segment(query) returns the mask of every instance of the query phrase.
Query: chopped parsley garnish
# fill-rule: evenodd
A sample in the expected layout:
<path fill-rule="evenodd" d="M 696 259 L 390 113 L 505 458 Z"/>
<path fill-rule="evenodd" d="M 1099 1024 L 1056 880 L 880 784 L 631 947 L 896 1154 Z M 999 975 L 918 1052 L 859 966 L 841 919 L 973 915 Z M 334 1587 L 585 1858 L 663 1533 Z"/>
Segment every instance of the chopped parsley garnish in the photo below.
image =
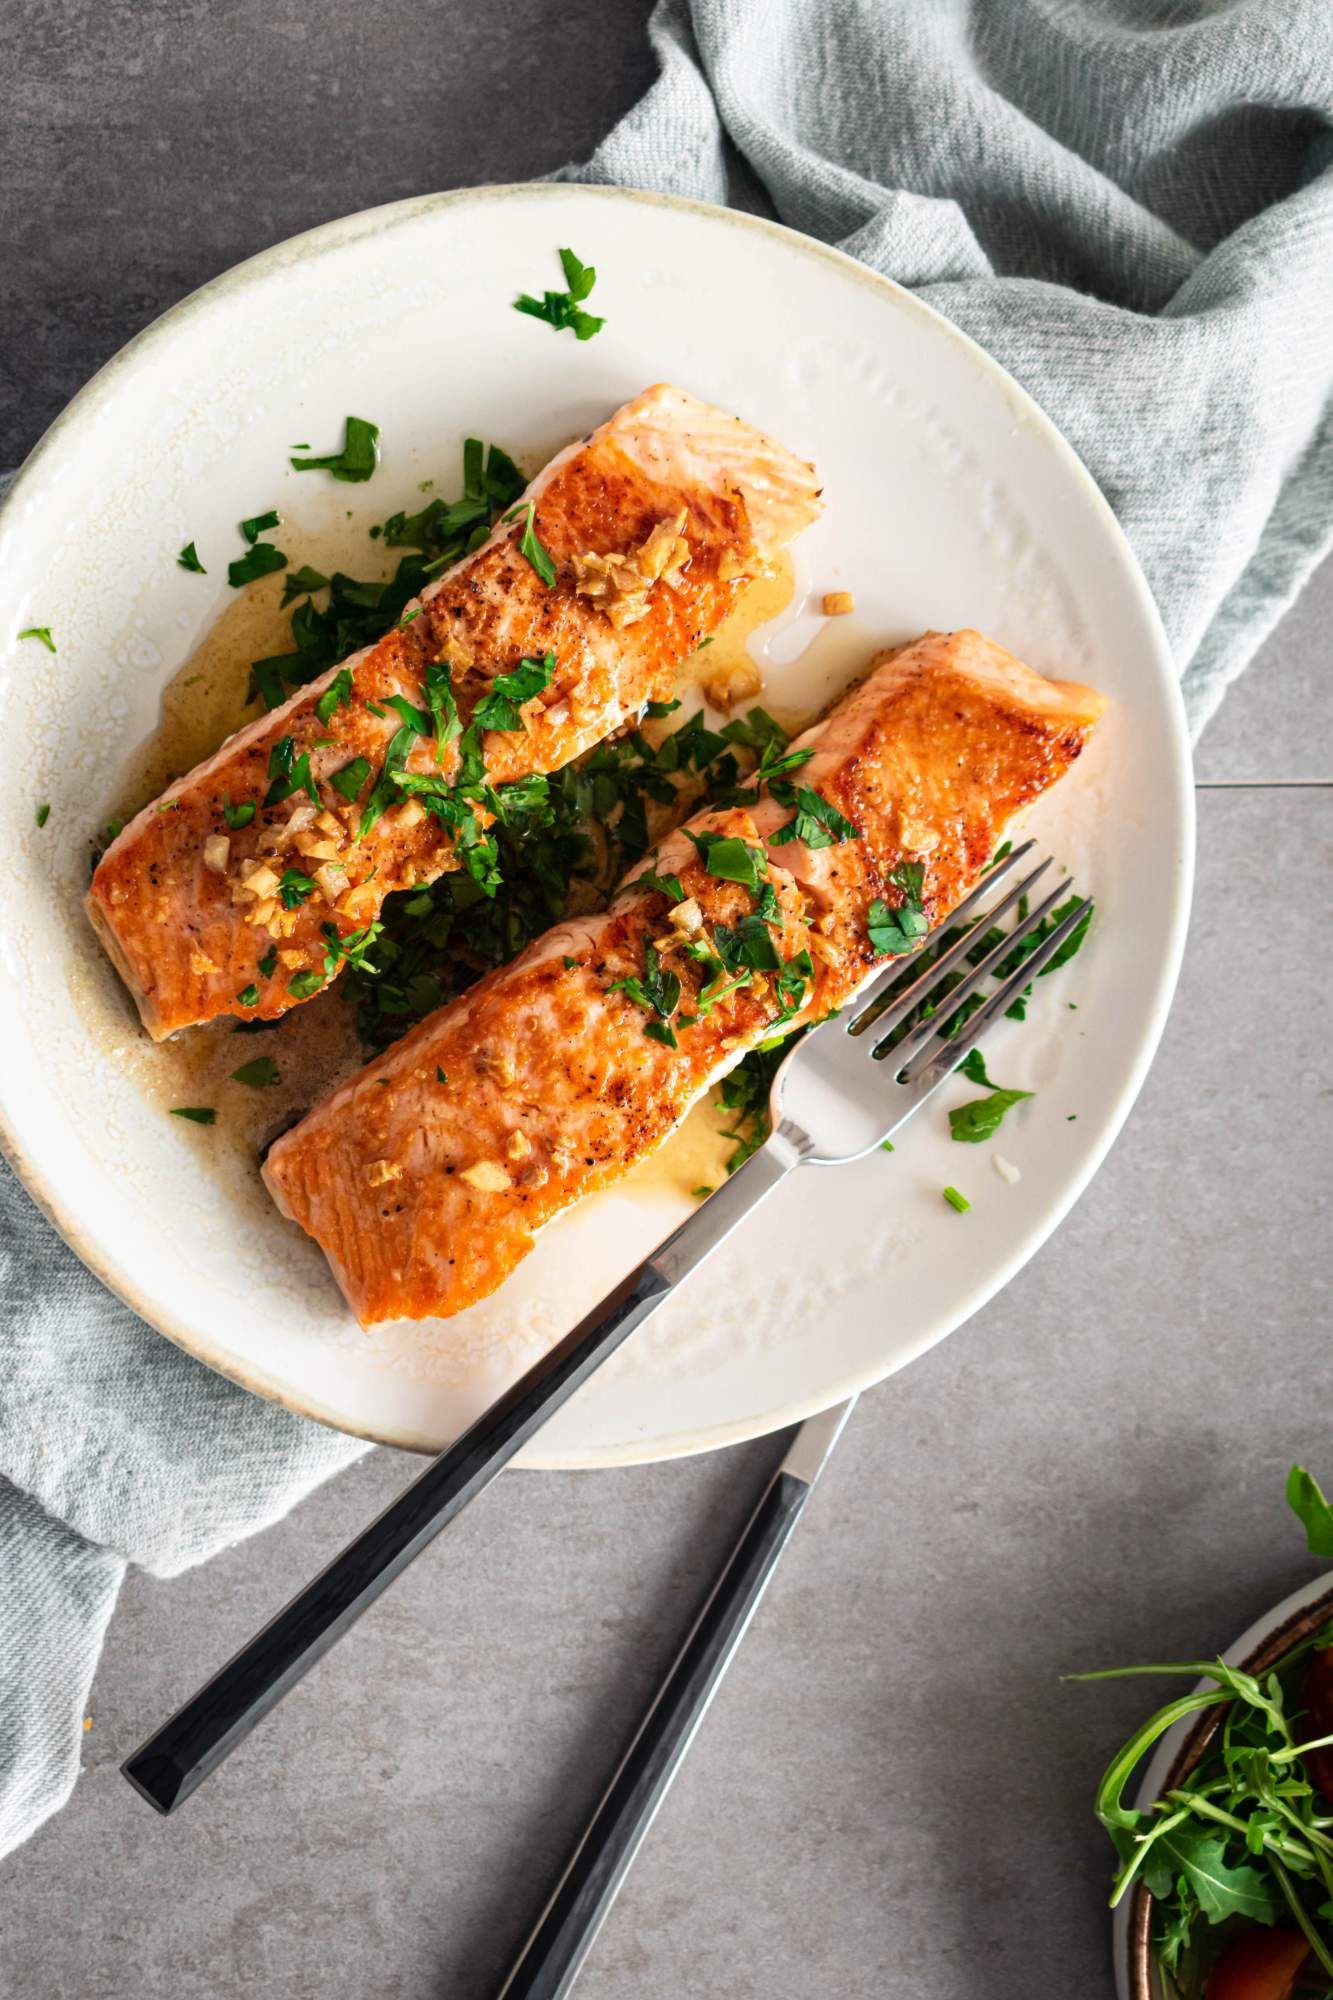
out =
<path fill-rule="evenodd" d="M 178 566 L 191 573 L 202 574 L 207 573 L 199 557 L 194 540 L 190 541 L 180 551 L 176 559 Z"/>
<path fill-rule="evenodd" d="M 266 809 L 284 801 L 297 791 L 304 789 L 313 803 L 319 804 L 319 794 L 311 774 L 309 751 L 304 751 L 297 757 L 293 737 L 286 735 L 279 739 L 271 749 L 268 766 L 269 786 L 263 802 Z"/>
<path fill-rule="evenodd" d="M 223 815 L 229 828 L 233 830 L 241 830 L 253 821 L 257 809 L 254 801 L 246 801 L 234 806 L 230 802 L 229 798 L 224 795 L 222 806 Z"/>
<path fill-rule="evenodd" d="M 775 778 L 769 782 L 769 792 L 780 803 L 794 808 L 794 817 L 771 836 L 772 845 L 780 845 L 799 840 L 813 851 L 860 837 L 854 824 L 816 790 L 809 786 L 796 787 L 789 779 Z"/>
<path fill-rule="evenodd" d="M 39 829 L 45 826 L 49 818 L 51 808 L 49 802 L 43 802 L 37 806 L 35 813 L 35 823 Z"/>
<path fill-rule="evenodd" d="M 714 927 L 713 938 L 717 955 L 725 969 L 733 973 L 743 969 L 778 972 L 782 964 L 767 923 L 758 914 L 752 913 L 743 917 L 734 928 L 720 923 Z"/>
<path fill-rule="evenodd" d="M 404 764 L 419 734 L 423 733 L 414 721 L 405 721 L 389 741 L 381 770 L 364 809 L 357 830 L 357 839 L 364 838 L 398 797 L 395 778 L 402 773 Z"/>
<path fill-rule="evenodd" d="M 649 869 L 638 875 L 630 885 L 632 890 L 639 893 L 664 893 L 673 904 L 683 901 L 685 892 L 678 876 L 673 873 L 663 876 Z"/>
<path fill-rule="evenodd" d="M 564 955 L 562 959 L 562 964 L 566 970 L 576 969 L 580 962 L 576 956 Z"/>
<path fill-rule="evenodd" d="M 873 900 L 867 913 L 867 933 L 873 950 L 880 955 L 900 955 L 914 951 L 929 929 L 922 903 L 924 884 L 924 863 L 901 863 L 889 872 L 888 881 L 901 892 L 903 900 L 898 908 L 892 909 L 880 898 Z"/>
<path fill-rule="evenodd" d="M 681 704 L 679 697 L 668 701 L 657 701 L 651 700 L 646 703 L 644 714 L 647 719 L 662 719 L 680 708 Z"/>
<path fill-rule="evenodd" d="M 252 983 L 237 992 L 236 999 L 239 1004 L 246 1007 L 253 1007 L 258 1003 L 259 991 L 256 984 Z"/>
<path fill-rule="evenodd" d="M 284 908 L 289 910 L 296 909 L 308 899 L 317 886 L 314 879 L 294 867 L 284 871 L 279 884 L 279 897 Z"/>
<path fill-rule="evenodd" d="M 276 509 L 270 509 L 264 513 L 244 520 L 239 524 L 241 533 L 245 541 L 253 547 L 262 533 L 281 525 L 281 518 Z"/>
<path fill-rule="evenodd" d="M 39 627 L 35 626 L 18 632 L 18 640 L 34 639 L 40 642 L 50 653 L 55 654 L 57 650 L 50 628 L 45 626 Z"/>
<path fill-rule="evenodd" d="M 363 581 L 338 571 L 328 579 L 329 597 L 322 611 L 306 594 L 290 613 L 294 651 L 264 657 L 251 663 L 252 689 L 270 709 L 281 705 L 293 688 L 309 684 L 396 625 L 409 604 L 432 578 L 488 539 L 494 516 L 512 505 L 524 489 L 525 478 L 502 448 L 469 438 L 464 447 L 465 493 L 456 503 L 437 498 L 415 515 L 396 514 L 383 524 L 383 541 L 387 547 L 410 549 L 389 581 Z M 328 722 L 333 711 L 323 712 L 328 690 L 316 705 L 321 721 Z M 318 573 L 302 571 L 302 588 Z"/>
<path fill-rule="evenodd" d="M 449 1081 L 448 1076 L 441 1066 L 437 1065 L 436 1072 L 436 1081 L 445 1086 Z"/>
<path fill-rule="evenodd" d="M 184 1106 L 171 1108 L 170 1114 L 197 1124 L 212 1126 L 216 1121 L 216 1110 L 212 1107 Z"/>
<path fill-rule="evenodd" d="M 977 1144 L 993 1137 L 1007 1112 L 1015 1105 L 1032 1097 L 1031 1091 L 1000 1088 L 988 1077 L 980 1048 L 972 1050 L 958 1067 L 960 1072 L 988 1091 L 988 1095 L 950 1110 L 949 1119 L 952 1138 L 956 1141 Z"/>
<path fill-rule="evenodd" d="M 955 1187 L 947 1185 L 942 1191 L 943 1198 L 949 1206 L 957 1212 L 962 1213 L 968 1212 L 973 1204 Z"/>
<path fill-rule="evenodd" d="M 477 705 L 473 715 L 473 724 L 483 730 L 512 732 L 524 727 L 520 707 L 548 687 L 556 670 L 555 654 L 549 651 L 542 659 L 523 657 L 516 668 L 493 678 L 487 693 Z"/>
<path fill-rule="evenodd" d="M 277 946 L 271 946 L 258 961 L 257 969 L 265 979 L 271 978 L 276 970 L 278 959 Z"/>
<path fill-rule="evenodd" d="M 353 677 L 350 669 L 345 667 L 340 669 L 329 686 L 317 699 L 315 709 L 318 720 L 325 725 L 329 724 L 339 705 L 350 705 L 353 697 Z"/>
<path fill-rule="evenodd" d="M 776 984 L 776 989 L 783 1010 L 774 1026 L 779 1026 L 799 1013 L 805 1002 L 807 985 L 814 979 L 814 966 L 809 950 L 802 949 L 783 965 Z"/>
<path fill-rule="evenodd" d="M 259 542 L 249 549 L 245 555 L 231 562 L 228 567 L 228 580 L 231 587 L 240 588 L 259 578 L 286 569 L 288 557 L 271 543 Z"/>
<path fill-rule="evenodd" d="M 516 310 L 540 320 L 556 330 L 572 330 L 580 342 L 590 339 L 601 329 L 606 321 L 582 310 L 583 303 L 589 296 L 596 282 L 596 268 L 584 265 L 571 249 L 561 247 L 559 255 L 568 290 L 562 291 L 546 290 L 540 299 L 523 292 L 513 303 Z"/>
<path fill-rule="evenodd" d="M 645 1033 L 673 1048 L 677 1046 L 673 1032 L 664 1025 L 677 1010 L 681 995 L 681 981 L 675 972 L 662 972 L 659 952 L 650 940 L 644 943 L 644 969 L 641 977 L 632 975 L 613 982 L 607 989 L 608 993 L 624 991 L 633 1002 L 657 1019 L 646 1024 Z"/>
<path fill-rule="evenodd" d="M 321 989 L 326 982 L 326 974 L 319 970 L 310 969 L 297 972 L 289 982 L 288 991 L 293 998 L 299 1001 L 308 998 Z"/>
<path fill-rule="evenodd" d="M 427 665 L 425 676 L 425 690 L 436 742 L 436 762 L 443 762 L 444 749 L 462 732 L 456 698 L 453 693 L 451 666 L 446 658 Z"/>
<path fill-rule="evenodd" d="M 260 1088 L 277 1084 L 280 1079 L 276 1062 L 270 1056 L 261 1056 L 243 1065 L 231 1074 L 231 1079 L 253 1088 Z"/>
<path fill-rule="evenodd" d="M 534 524 L 535 504 L 529 500 L 525 505 L 515 507 L 501 517 L 506 523 L 522 515 L 525 522 L 518 544 L 520 554 L 525 558 L 547 588 L 554 584 L 557 572 L 556 565 L 537 535 Z"/>
<path fill-rule="evenodd" d="M 354 803 L 360 795 L 371 772 L 371 764 L 366 758 L 358 756 L 329 776 L 329 783 L 348 803 Z"/>
<path fill-rule="evenodd" d="M 308 565 L 303 565 L 295 571 L 290 571 L 284 579 L 284 587 L 282 605 L 284 609 L 297 598 L 310 595 L 329 586 L 331 579 Z"/>
<path fill-rule="evenodd" d="M 345 418 L 344 443 L 340 452 L 324 457 L 290 458 L 289 463 L 295 471 L 326 470 L 337 480 L 352 483 L 361 483 L 370 479 L 377 467 L 379 430 L 376 424 L 355 416 Z"/>
<path fill-rule="evenodd" d="M 765 879 L 766 859 L 762 849 L 748 845 L 738 837 L 708 832 L 697 834 L 686 828 L 686 833 L 699 854 L 708 873 L 717 878 L 738 883 L 757 897 Z"/>

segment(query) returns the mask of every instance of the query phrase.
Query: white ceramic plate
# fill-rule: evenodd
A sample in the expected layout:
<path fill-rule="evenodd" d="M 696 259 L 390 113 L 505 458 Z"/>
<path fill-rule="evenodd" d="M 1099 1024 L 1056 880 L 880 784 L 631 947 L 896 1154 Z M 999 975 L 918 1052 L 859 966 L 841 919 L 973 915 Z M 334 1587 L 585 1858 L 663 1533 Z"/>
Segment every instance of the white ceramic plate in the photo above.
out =
<path fill-rule="evenodd" d="M 1023 1178 L 1005 1185 L 987 1148 L 952 1144 L 943 1112 L 925 1114 L 894 1156 L 797 1176 L 709 1269 L 545 1429 L 528 1464 L 598 1466 L 700 1450 L 770 1430 L 886 1376 L 967 1318 L 1033 1254 L 1087 1182 L 1129 1109 L 1159 1035 L 1181 954 L 1193 855 L 1189 756 L 1171 659 L 1145 584 L 1109 510 L 1070 450 L 1023 392 L 953 327 L 856 263 L 785 230 L 718 210 L 613 191 L 535 186 L 425 198 L 336 222 L 260 256 L 186 301 L 136 340 L 82 392 L 32 456 L 0 516 L 0 619 L 8 780 L 0 795 L 6 865 L 0 876 L 0 1122 L 25 1181 L 87 1263 L 171 1339 L 253 1388 L 350 1430 L 425 1449 L 442 1443 L 689 1208 L 686 1198 L 652 1186 L 602 1197 L 556 1224 L 498 1297 L 455 1321 L 364 1336 L 350 1321 L 317 1250 L 270 1209 L 251 1174 L 222 1167 L 217 1135 L 166 1117 L 148 1046 L 80 914 L 90 835 L 122 796 L 136 749 L 155 729 L 163 688 L 225 610 L 238 519 L 276 504 L 293 561 L 331 555 L 365 571 L 367 524 L 415 500 L 423 477 L 456 491 L 461 439 L 469 431 L 504 442 L 530 467 L 649 382 L 667 377 L 765 427 L 820 467 L 828 511 L 797 547 L 794 604 L 760 637 L 771 700 L 810 711 L 879 646 L 933 628 L 975 624 L 1040 669 L 1093 682 L 1111 697 L 1110 717 L 1076 770 L 1031 820 L 1097 897 L 1101 914 L 1081 958 L 1041 985 L 1029 1018 L 987 1046 L 991 1074 L 1039 1094 L 1006 1124 L 999 1147 Z M 582 345 L 510 310 L 516 292 L 556 284 L 560 243 L 596 263 L 604 332 Z M 381 424 L 384 462 L 369 486 L 287 471 L 292 443 L 335 449 L 348 411 Z M 816 607 L 825 588 L 854 590 L 856 617 L 824 626 Z M 30 624 L 54 629 L 57 657 L 15 635 Z M 190 538 L 209 564 L 203 579 L 174 564 Z M 962 1217 L 940 1199 L 949 1182 L 974 1202 Z M 237 1042 L 238 1061 L 271 1043 Z"/>

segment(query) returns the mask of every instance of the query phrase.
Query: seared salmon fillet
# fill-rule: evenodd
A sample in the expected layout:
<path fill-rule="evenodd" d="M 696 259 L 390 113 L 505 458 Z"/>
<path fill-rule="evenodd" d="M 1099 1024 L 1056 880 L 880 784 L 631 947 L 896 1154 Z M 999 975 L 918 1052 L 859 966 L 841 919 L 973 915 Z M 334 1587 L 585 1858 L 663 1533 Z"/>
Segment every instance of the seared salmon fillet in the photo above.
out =
<path fill-rule="evenodd" d="M 99 861 L 86 902 L 89 914 L 155 1040 L 226 1013 L 272 1019 L 325 986 L 358 947 L 388 894 L 466 864 L 484 884 L 492 862 L 485 830 L 504 806 L 504 786 L 560 768 L 670 690 L 675 668 L 723 621 L 741 592 L 818 512 L 813 469 L 750 426 L 665 384 L 648 389 L 550 463 L 488 540 L 429 585 L 389 633 L 240 731 L 126 826 Z"/>
<path fill-rule="evenodd" d="M 541 1226 L 580 1197 L 619 1178 L 669 1136 L 695 1101 L 760 1040 L 841 1007 L 886 959 L 871 940 L 908 903 L 933 928 L 973 887 L 1010 819 L 1060 777 L 1078 755 L 1104 704 L 1090 688 L 1042 678 L 978 633 L 960 630 L 877 656 L 866 678 L 787 752 L 813 754 L 727 809 L 705 809 L 668 836 L 602 914 L 564 922 L 432 1017 L 325 1100 L 271 1147 L 263 1175 L 280 1208 L 318 1241 L 361 1322 L 452 1315 L 490 1294 L 530 1249 Z"/>

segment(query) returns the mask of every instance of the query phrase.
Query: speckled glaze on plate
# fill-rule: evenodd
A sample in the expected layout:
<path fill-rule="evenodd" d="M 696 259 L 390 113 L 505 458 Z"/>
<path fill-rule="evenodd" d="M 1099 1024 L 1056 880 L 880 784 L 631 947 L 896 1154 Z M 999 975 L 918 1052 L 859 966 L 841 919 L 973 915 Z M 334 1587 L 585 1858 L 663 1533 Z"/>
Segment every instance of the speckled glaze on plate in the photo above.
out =
<path fill-rule="evenodd" d="M 0 878 L 0 1132 L 27 1185 L 84 1260 L 165 1335 L 248 1386 L 347 1430 L 419 1449 L 439 1447 L 688 1210 L 685 1191 L 647 1178 L 562 1217 L 498 1297 L 452 1321 L 361 1333 L 349 1318 L 317 1250 L 271 1210 L 250 1167 L 223 1158 L 214 1134 L 166 1117 L 149 1048 L 80 911 L 90 836 L 118 801 L 169 682 L 229 605 L 225 574 L 240 518 L 277 505 L 292 560 L 363 561 L 366 526 L 416 499 L 423 478 L 453 490 L 464 434 L 497 438 L 532 466 L 647 383 L 664 377 L 744 415 L 818 463 L 828 511 L 797 546 L 795 599 L 753 642 L 778 710 L 813 712 L 882 646 L 933 628 L 975 624 L 1037 667 L 1097 684 L 1113 705 L 1092 749 L 1029 823 L 1099 896 L 1100 918 L 1085 952 L 987 1052 L 992 1074 L 1039 1095 L 1006 1123 L 1001 1148 L 1023 1178 L 1002 1181 L 987 1148 L 952 1145 L 943 1113 L 920 1122 L 894 1155 L 801 1175 L 545 1429 L 525 1464 L 603 1466 L 708 1449 L 791 1422 L 893 1372 L 968 1317 L 1024 1264 L 1079 1195 L 1127 1114 L 1158 1039 L 1176 976 L 1188 910 L 1193 834 L 1188 748 L 1173 667 L 1146 585 L 1108 508 L 1071 451 L 1018 385 L 945 321 L 859 264 L 780 227 L 696 205 L 618 191 L 537 185 L 427 197 L 335 222 L 263 254 L 188 299 L 130 344 L 76 399 L 31 457 L 0 514 L 0 640 L 11 779 L 1 798 L 7 866 Z M 560 243 L 597 265 L 602 334 L 583 345 L 509 309 L 515 293 L 555 284 Z M 384 462 L 368 487 L 288 471 L 291 444 L 334 450 L 349 411 L 381 424 Z M 851 589 L 855 616 L 823 622 L 822 592 Z M 15 635 L 34 623 L 54 629 L 56 657 Z M 175 566 L 190 539 L 209 567 L 202 579 Z M 964 1217 L 940 1200 L 949 1181 L 973 1199 Z"/>
<path fill-rule="evenodd" d="M 1286 1598 L 1248 1628 L 1220 1656 L 1223 1661 L 1257 1675 L 1264 1674 L 1333 1618 L 1333 1585 L 1325 1573 Z M 1118 2000 L 1172 2000 L 1173 1989 L 1153 1962 L 1150 1947 L 1153 1899 L 1139 1884 L 1117 1908 L 1112 1925 Z M 1147 1765 L 1134 1803 L 1141 1812 L 1192 1771 L 1222 1720 L 1225 1710 L 1213 1709 L 1174 1725 L 1161 1739 Z"/>

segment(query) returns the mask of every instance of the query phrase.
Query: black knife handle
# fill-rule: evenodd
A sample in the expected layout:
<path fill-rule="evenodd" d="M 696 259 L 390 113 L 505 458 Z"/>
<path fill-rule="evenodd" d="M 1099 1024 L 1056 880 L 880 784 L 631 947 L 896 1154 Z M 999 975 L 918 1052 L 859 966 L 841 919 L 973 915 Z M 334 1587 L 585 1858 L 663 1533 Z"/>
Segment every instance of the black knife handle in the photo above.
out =
<path fill-rule="evenodd" d="M 742 1638 L 811 1489 L 806 1482 L 780 1469 L 772 1480 L 662 1684 L 545 1909 L 500 1992 L 497 2000 L 561 2000 L 567 1995 Z"/>

